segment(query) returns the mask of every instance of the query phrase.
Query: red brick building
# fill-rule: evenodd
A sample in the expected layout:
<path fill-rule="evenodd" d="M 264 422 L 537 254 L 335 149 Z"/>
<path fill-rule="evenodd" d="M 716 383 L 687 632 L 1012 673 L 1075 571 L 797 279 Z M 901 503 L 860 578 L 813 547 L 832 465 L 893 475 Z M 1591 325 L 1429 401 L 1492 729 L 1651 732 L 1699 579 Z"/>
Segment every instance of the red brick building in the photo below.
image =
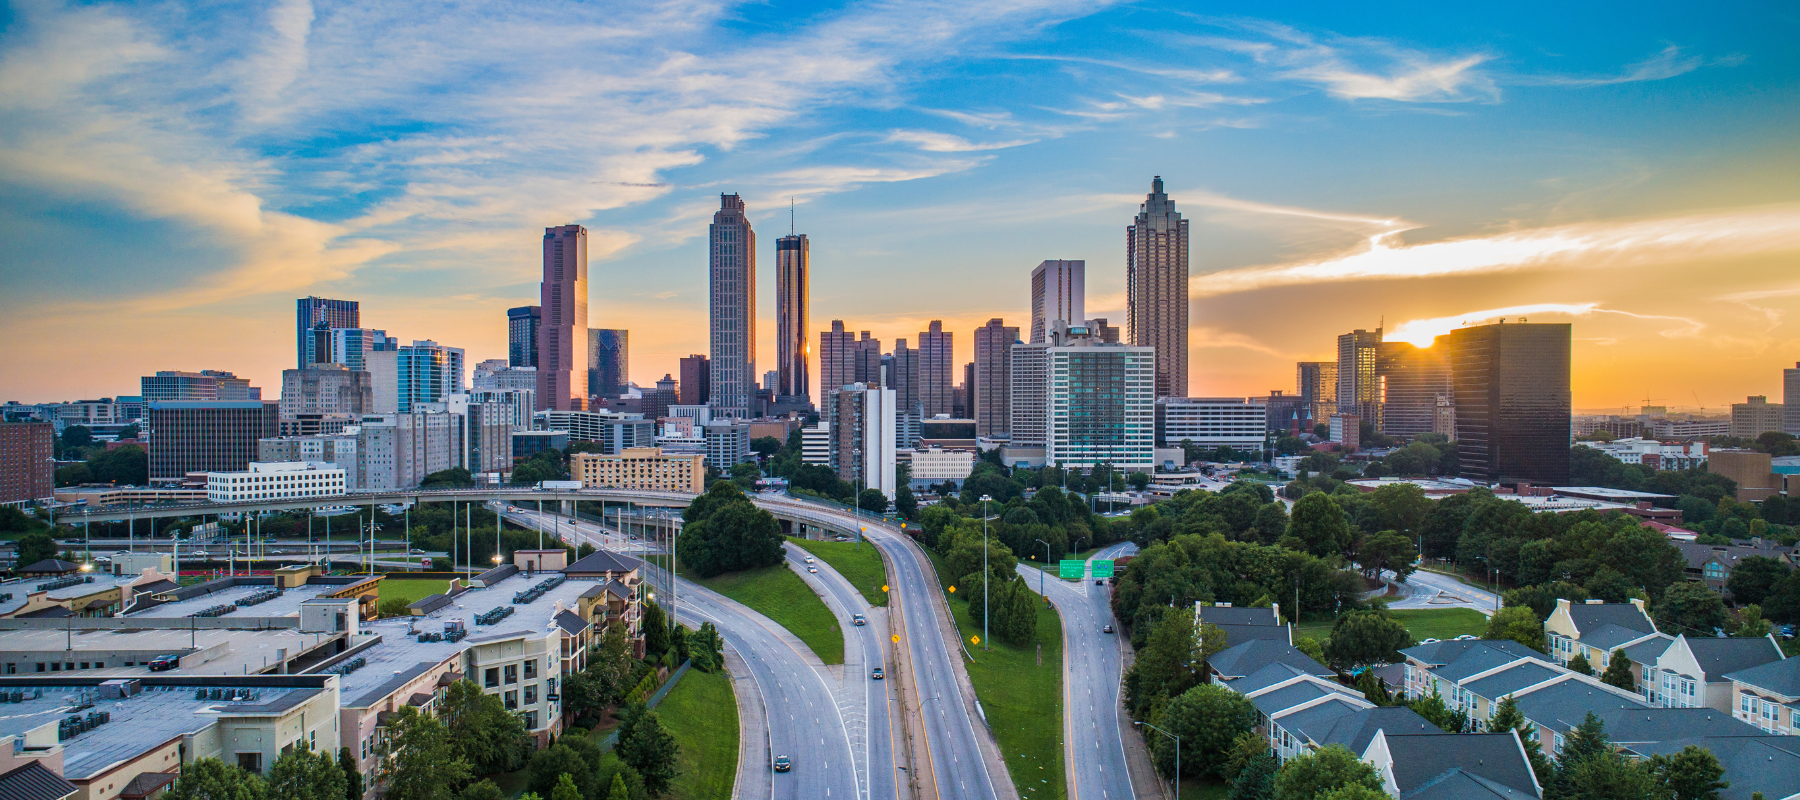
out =
<path fill-rule="evenodd" d="M 53 494 L 55 433 L 53 424 L 46 422 L 0 424 L 0 504 L 15 504 L 50 498 Z"/>

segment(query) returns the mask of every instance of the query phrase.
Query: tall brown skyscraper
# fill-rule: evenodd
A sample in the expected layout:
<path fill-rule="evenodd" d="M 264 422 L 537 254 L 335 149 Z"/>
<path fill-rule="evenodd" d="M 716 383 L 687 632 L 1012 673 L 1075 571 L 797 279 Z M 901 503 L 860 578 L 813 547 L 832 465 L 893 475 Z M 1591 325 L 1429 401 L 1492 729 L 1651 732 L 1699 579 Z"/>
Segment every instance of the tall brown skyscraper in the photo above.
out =
<path fill-rule="evenodd" d="M 711 404 L 714 417 L 750 418 L 756 393 L 756 264 L 755 235 L 747 218 L 741 196 L 734 194 L 721 194 L 721 210 L 716 212 L 709 230 L 709 268 Z"/>
<path fill-rule="evenodd" d="M 805 234 L 780 237 L 777 248 L 777 289 L 778 293 L 777 322 L 777 380 L 775 390 L 777 396 L 803 397 L 810 400 L 809 360 L 811 355 L 809 329 L 809 292 L 810 270 L 809 240 Z"/>
<path fill-rule="evenodd" d="M 894 349 L 890 361 L 890 373 L 888 377 L 888 386 L 896 390 L 896 406 L 899 414 L 903 415 L 912 414 L 916 422 L 920 411 L 921 403 L 919 393 L 918 350 L 909 348 L 905 338 L 895 339 Z"/>
<path fill-rule="evenodd" d="M 851 383 L 879 384 L 880 380 L 881 353 L 879 339 L 871 338 L 869 331 L 861 331 L 861 338 L 846 330 L 841 320 L 832 320 L 832 330 L 820 332 L 821 398 Z"/>
<path fill-rule="evenodd" d="M 934 320 L 929 323 L 928 330 L 919 334 L 918 360 L 919 398 L 924 406 L 924 418 L 928 419 L 938 414 L 954 414 L 957 406 L 956 397 L 956 368 L 954 364 L 953 333 L 943 330 L 941 321 Z"/>
<path fill-rule="evenodd" d="M 1005 326 L 1002 319 L 994 318 L 974 332 L 974 417 L 977 423 L 977 436 L 999 439 L 1010 439 L 1010 386 L 1012 345 L 1019 340 L 1020 328 Z"/>
<path fill-rule="evenodd" d="M 1158 175 L 1133 224 L 1127 228 L 1127 334 L 1130 345 L 1155 347 L 1155 393 L 1157 397 L 1188 395 L 1189 253 L 1189 225 L 1164 192 L 1162 179 Z"/>
<path fill-rule="evenodd" d="M 710 397 L 709 387 L 710 371 L 707 355 L 695 354 L 680 359 L 680 378 L 678 386 L 678 405 L 706 405 Z"/>
<path fill-rule="evenodd" d="M 546 228 L 543 243 L 543 277 L 541 285 L 541 322 L 539 328 L 539 358 L 536 403 L 538 410 L 583 410 L 587 408 L 589 359 L 588 306 L 588 272 L 587 231 L 580 224 Z"/>
<path fill-rule="evenodd" d="M 1447 348 L 1453 374 L 1456 440 L 1462 476 L 1480 482 L 1566 485 L 1570 478 L 1571 352 L 1572 326 L 1568 324 L 1501 323 L 1454 330 L 1438 338 L 1434 348 Z"/>

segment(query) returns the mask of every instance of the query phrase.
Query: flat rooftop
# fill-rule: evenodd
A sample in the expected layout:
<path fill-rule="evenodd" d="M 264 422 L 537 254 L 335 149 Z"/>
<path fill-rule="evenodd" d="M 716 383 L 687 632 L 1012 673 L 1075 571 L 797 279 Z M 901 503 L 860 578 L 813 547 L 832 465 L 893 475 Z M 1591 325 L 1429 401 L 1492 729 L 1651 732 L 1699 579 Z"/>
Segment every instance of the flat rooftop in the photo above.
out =
<path fill-rule="evenodd" d="M 184 618 L 192 614 L 215 606 L 227 605 L 274 587 L 268 586 L 240 585 L 185 600 L 160 605 L 124 616 L 132 618 Z M 299 587 L 283 590 L 280 596 L 262 603 L 241 608 L 225 616 L 260 617 L 298 616 L 302 602 L 330 591 L 346 588 L 342 585 L 309 584 Z"/>
<path fill-rule="evenodd" d="M 303 633 L 291 628 L 259 630 L 160 628 L 114 629 L 76 629 L 9 630 L 0 632 L 0 663 L 17 663 L 17 677 L 41 677 L 51 673 L 37 673 L 36 662 L 49 659 L 48 653 L 60 654 L 63 662 L 83 663 L 105 658 L 106 668 L 77 670 L 74 674 L 84 677 L 139 677 L 153 674 L 144 665 L 125 667 L 117 652 L 182 654 L 226 644 L 211 660 L 199 665 L 156 674 L 176 676 L 256 674 L 279 663 L 278 649 L 286 648 L 290 660 L 339 635 L 326 633 Z M 11 706 L 0 706 L 0 716 Z"/>
<path fill-rule="evenodd" d="M 1582 486 L 1578 487 L 1552 487 L 1557 493 L 1574 496 L 1630 503 L 1645 500 L 1676 499 L 1675 495 L 1662 494 L 1600 487 Z"/>
<path fill-rule="evenodd" d="M 70 780 L 84 780 L 120 762 L 137 757 L 146 750 L 180 736 L 199 732 L 224 715 L 255 712 L 260 709 L 287 707 L 310 698 L 323 690 L 314 688 L 255 688 L 256 699 L 247 701 L 218 701 L 196 700 L 194 687 L 148 687 L 136 696 L 119 699 L 101 699 L 97 687 L 50 687 L 24 688 L 27 697 L 41 690 L 43 696 L 0 707 L 0 736 L 16 735 L 22 737 L 29 731 L 72 715 L 103 711 L 111 713 L 111 721 L 63 741 L 63 775 Z M 75 710 L 82 703 L 93 703 L 91 708 Z"/>

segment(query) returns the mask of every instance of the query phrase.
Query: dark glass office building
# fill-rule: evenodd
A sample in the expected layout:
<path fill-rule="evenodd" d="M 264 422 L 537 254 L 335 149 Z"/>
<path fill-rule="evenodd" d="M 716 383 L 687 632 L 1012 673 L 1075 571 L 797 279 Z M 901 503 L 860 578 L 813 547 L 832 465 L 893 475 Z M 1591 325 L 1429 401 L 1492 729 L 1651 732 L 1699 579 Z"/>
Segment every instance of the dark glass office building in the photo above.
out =
<path fill-rule="evenodd" d="M 298 299 L 296 322 L 297 361 L 296 368 L 303 369 L 314 363 L 331 360 L 317 353 L 319 337 L 312 331 L 316 328 L 360 328 L 359 301 L 307 297 Z"/>
<path fill-rule="evenodd" d="M 1382 341 L 1377 347 L 1377 372 L 1381 390 L 1381 431 L 1390 437 L 1405 438 L 1433 432 L 1439 398 L 1451 396 L 1451 367 L 1445 350 L 1435 346 L 1422 348 L 1400 341 Z"/>
<path fill-rule="evenodd" d="M 1568 324 L 1500 323 L 1456 330 L 1438 339 L 1434 347 L 1447 348 L 1451 362 L 1461 476 L 1475 481 L 1506 484 L 1567 485 L 1570 476 L 1571 354 L 1572 326 Z"/>
<path fill-rule="evenodd" d="M 257 458 L 258 440 L 279 435 L 279 403 L 252 401 L 173 401 L 151 402 L 147 411 L 149 428 L 149 477 L 153 480 L 179 479 L 191 472 L 216 471 L 242 471 Z"/>
<path fill-rule="evenodd" d="M 510 367 L 537 367 L 539 331 L 542 317 L 542 306 L 523 306 L 508 309 L 508 359 Z"/>
<path fill-rule="evenodd" d="M 605 329 L 589 329 L 589 369 L 588 396 L 615 398 L 626 391 L 628 380 L 628 334 L 627 330 Z"/>

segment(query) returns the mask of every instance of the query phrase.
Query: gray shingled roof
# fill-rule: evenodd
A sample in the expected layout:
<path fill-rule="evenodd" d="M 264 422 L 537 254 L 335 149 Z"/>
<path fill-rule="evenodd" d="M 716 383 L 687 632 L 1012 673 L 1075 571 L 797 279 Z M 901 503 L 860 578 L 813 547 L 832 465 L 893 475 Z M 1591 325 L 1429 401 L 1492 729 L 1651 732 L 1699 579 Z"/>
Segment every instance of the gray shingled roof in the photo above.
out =
<path fill-rule="evenodd" d="M 1362 710 L 1365 706 L 1345 697 L 1332 699 L 1281 717 L 1277 723 L 1304 741 L 1320 743 L 1328 736 L 1335 722 Z"/>
<path fill-rule="evenodd" d="M 1605 623 L 1591 631 L 1583 631 L 1580 641 L 1581 645 L 1600 649 L 1610 654 L 1612 650 L 1649 635 L 1645 632 L 1611 623 Z"/>
<path fill-rule="evenodd" d="M 1256 697 L 1250 698 L 1253 705 L 1265 715 L 1273 716 L 1303 703 L 1338 693 L 1333 689 L 1310 681 L 1295 684 L 1270 691 Z"/>
<path fill-rule="evenodd" d="M 1387 742 L 1393 761 L 1393 776 L 1402 795 L 1427 786 L 1447 770 L 1459 769 L 1469 774 L 1535 797 L 1536 783 L 1526 757 L 1515 735 L 1510 732 L 1491 733 L 1429 734 L 1394 737 Z"/>
<path fill-rule="evenodd" d="M 1753 792 L 1760 791 L 1768 798 L 1786 798 L 1800 793 L 1800 737 L 1790 736 L 1759 735 L 1676 739 L 1641 745 L 1633 745 L 1626 748 L 1644 758 L 1659 754 L 1675 754 L 1690 744 L 1710 750 L 1724 770 L 1723 780 L 1729 782 L 1729 788 L 1720 791 L 1721 800 L 1750 800 Z"/>
<path fill-rule="evenodd" d="M 1768 637 L 1751 638 L 1687 638 L 1686 643 L 1709 681 L 1719 680 L 1731 673 L 1783 659 L 1780 648 Z"/>
<path fill-rule="evenodd" d="M 579 615 L 571 611 L 565 610 L 555 615 L 554 622 L 568 634 L 575 635 L 590 627 L 590 624 Z"/>
<path fill-rule="evenodd" d="M 1788 697 L 1800 698 L 1800 658 L 1788 658 L 1729 673 L 1725 677 L 1751 685 L 1763 690 Z"/>
<path fill-rule="evenodd" d="M 1492 675 L 1464 684 L 1464 688 L 1481 697 L 1496 701 L 1501 698 L 1560 675 L 1563 671 L 1543 663 L 1526 660 Z"/>
<path fill-rule="evenodd" d="M 594 574 L 610 572 L 626 572 L 639 568 L 642 562 L 632 558 L 603 550 L 599 550 L 563 568 L 562 572 L 572 575 L 581 574 Z"/>
<path fill-rule="evenodd" d="M 1419 661 L 1427 665 L 1440 666 L 1450 664 L 1472 648 L 1487 648 L 1520 657 L 1541 657 L 1542 654 L 1512 640 L 1479 640 L 1448 640 L 1427 644 L 1423 644 L 1401 650 L 1402 655 Z"/>
<path fill-rule="evenodd" d="M 1660 741 L 1679 738 L 1726 736 L 1753 736 L 1762 733 L 1757 727 L 1733 718 L 1729 712 L 1704 707 L 1686 708 L 1611 709 L 1597 714 L 1604 724 L 1609 740 L 1619 744 Z"/>
<path fill-rule="evenodd" d="M 79 564 L 58 559 L 52 558 L 42 560 L 17 570 L 20 574 L 37 573 L 64 573 L 79 570 Z"/>
<path fill-rule="evenodd" d="M 1228 648 L 1213 655 L 1207 660 L 1211 669 L 1228 678 L 1246 677 L 1273 663 L 1286 663 L 1316 675 L 1328 676 L 1334 673 L 1285 641 L 1263 640 L 1251 640 Z"/>
<path fill-rule="evenodd" d="M 1448 680 L 1459 682 L 1471 676 L 1513 663 L 1523 658 L 1535 657 L 1542 659 L 1543 655 L 1527 649 L 1524 654 L 1509 648 L 1482 646 L 1475 646 L 1436 670 L 1436 674 Z"/>
<path fill-rule="evenodd" d="M 1650 639 L 1624 648 L 1627 658 L 1636 663 L 1647 665 L 1654 665 L 1658 659 L 1674 641 L 1674 637 L 1659 633 Z"/>
<path fill-rule="evenodd" d="M 1532 722 L 1559 732 L 1567 731 L 1579 725 L 1589 710 L 1601 715 L 1622 709 L 1649 709 L 1648 704 L 1640 699 L 1628 698 L 1577 679 L 1569 679 L 1556 684 L 1533 690 L 1516 697 L 1518 706 L 1523 716 Z"/>
<path fill-rule="evenodd" d="M 1244 625 L 1281 626 L 1283 623 L 1272 608 L 1235 607 L 1203 607 L 1199 611 L 1202 621 L 1220 625 Z"/>
<path fill-rule="evenodd" d="M 62 800 L 77 793 L 79 788 L 56 774 L 35 759 L 0 776 L 0 800 Z"/>
<path fill-rule="evenodd" d="M 1321 746 L 1339 744 L 1358 754 L 1362 754 L 1377 731 L 1383 731 L 1387 737 L 1423 734 L 1437 734 L 1443 731 L 1410 709 L 1403 706 L 1365 708 L 1353 714 L 1337 719 L 1319 742 Z"/>
<path fill-rule="evenodd" d="M 1274 662 L 1258 670 L 1251 675 L 1240 678 L 1223 680 L 1224 685 L 1232 690 L 1241 694 L 1248 694 L 1297 677 L 1318 674 L 1284 662 Z"/>
<path fill-rule="evenodd" d="M 1656 628 L 1647 615 L 1631 603 L 1595 603 L 1571 602 L 1569 615 L 1584 638 L 1587 632 L 1607 624 L 1613 624 L 1647 633 L 1655 632 Z"/>
<path fill-rule="evenodd" d="M 1401 793 L 1403 800 L 1496 800 L 1502 798 L 1538 798 L 1537 794 L 1503 785 L 1458 768 L 1453 768 L 1432 778 L 1413 791 Z"/>

